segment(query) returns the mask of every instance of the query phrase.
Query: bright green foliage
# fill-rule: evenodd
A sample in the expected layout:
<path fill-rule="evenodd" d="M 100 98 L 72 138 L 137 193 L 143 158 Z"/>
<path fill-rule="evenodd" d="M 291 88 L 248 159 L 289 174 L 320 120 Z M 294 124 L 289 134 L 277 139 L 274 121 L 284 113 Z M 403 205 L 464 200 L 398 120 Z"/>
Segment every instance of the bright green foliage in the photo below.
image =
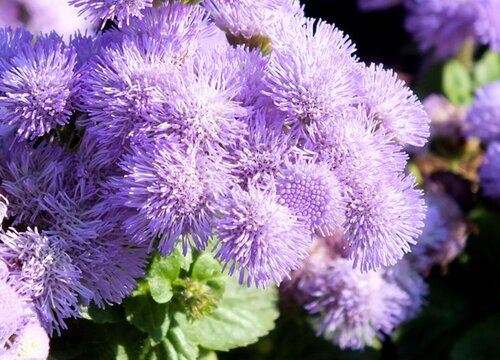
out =
<path fill-rule="evenodd" d="M 457 104 L 467 104 L 471 102 L 473 97 L 473 83 L 469 71 L 465 65 L 458 60 L 452 60 L 445 64 L 443 71 L 443 92 L 452 103 Z"/>

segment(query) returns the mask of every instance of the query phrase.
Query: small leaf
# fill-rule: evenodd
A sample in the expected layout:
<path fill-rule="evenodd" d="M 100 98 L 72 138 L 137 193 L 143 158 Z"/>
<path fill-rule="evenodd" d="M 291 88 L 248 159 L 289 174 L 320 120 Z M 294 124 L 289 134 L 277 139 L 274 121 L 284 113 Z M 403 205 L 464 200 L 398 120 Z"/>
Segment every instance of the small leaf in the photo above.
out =
<path fill-rule="evenodd" d="M 202 253 L 196 260 L 193 266 L 192 275 L 193 278 L 199 280 L 205 280 L 221 276 L 222 269 L 222 265 L 215 259 L 214 259 L 212 255 L 208 253 Z"/>
<path fill-rule="evenodd" d="M 144 290 L 139 290 L 131 297 L 124 300 L 126 320 L 132 324 L 140 330 L 149 334 L 149 335 L 154 341 L 159 342 L 166 335 L 169 328 L 170 322 L 168 314 L 168 304 L 159 304 L 153 300 L 149 293 L 144 293 Z"/>
<path fill-rule="evenodd" d="M 183 330 L 193 332 L 200 345 L 208 349 L 224 351 L 243 346 L 256 342 L 258 338 L 265 335 L 274 328 L 278 312 L 276 307 L 277 297 L 277 292 L 275 288 L 265 290 L 245 287 L 238 284 L 237 280 L 230 278 L 220 304 L 216 311 L 194 322 L 190 322 L 185 318 L 179 316 L 178 321 Z"/>
<path fill-rule="evenodd" d="M 452 103 L 459 104 L 469 104 L 472 100 L 472 89 L 473 91 L 472 81 L 467 67 L 457 60 L 452 60 L 445 64 L 443 71 L 443 92 Z"/>
<path fill-rule="evenodd" d="M 171 255 L 163 257 L 158 254 L 154 256 L 147 278 L 151 294 L 154 300 L 159 303 L 167 303 L 173 297 L 172 282 L 179 277 L 181 269 L 181 262 L 179 256 L 179 254 L 174 251 Z"/>
<path fill-rule="evenodd" d="M 500 78 L 500 54 L 488 51 L 483 56 L 475 65 L 473 69 L 473 74 L 474 82 L 475 86 L 480 87 L 488 83 Z"/>

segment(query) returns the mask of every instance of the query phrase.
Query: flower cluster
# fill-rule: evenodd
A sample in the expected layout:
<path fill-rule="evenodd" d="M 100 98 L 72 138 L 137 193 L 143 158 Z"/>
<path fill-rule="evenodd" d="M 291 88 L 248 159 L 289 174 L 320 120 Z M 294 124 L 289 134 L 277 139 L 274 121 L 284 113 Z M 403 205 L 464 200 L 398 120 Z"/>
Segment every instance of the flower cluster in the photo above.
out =
<path fill-rule="evenodd" d="M 0 259 L 6 264 L 16 291 L 32 306 L 45 329 L 51 333 L 65 327 L 65 318 L 79 316 L 80 305 L 118 303 L 131 292 L 143 271 L 148 252 L 156 247 L 163 256 L 171 253 L 176 245 L 203 250 L 212 242 L 215 256 L 246 285 L 267 286 L 273 281 L 279 284 L 304 263 L 315 238 L 344 234 L 333 258 L 337 262 L 320 269 L 313 282 L 302 287 L 311 297 L 305 307 L 314 314 L 327 309 L 328 316 L 318 328 L 343 346 L 360 347 L 376 335 L 389 332 L 413 309 L 410 295 L 424 292 L 402 275 L 385 275 L 415 245 L 424 225 L 426 206 L 413 176 L 404 172 L 408 158 L 404 145 L 423 146 L 429 134 L 429 120 L 421 103 L 396 74 L 380 65 L 360 63 L 351 40 L 333 25 L 307 18 L 297 0 L 205 1 L 198 5 L 169 2 L 154 7 L 152 1 L 71 1 L 74 5 L 94 20 L 114 21 L 116 26 L 92 36 L 76 34 L 66 43 L 54 33 L 33 37 L 27 30 L 0 30 L 0 109 L 1 145 L 0 191 L 10 204 L 1 197 L 0 213 L 4 218 L 0 239 Z M 339 328 L 357 335 L 357 340 L 336 334 Z"/>

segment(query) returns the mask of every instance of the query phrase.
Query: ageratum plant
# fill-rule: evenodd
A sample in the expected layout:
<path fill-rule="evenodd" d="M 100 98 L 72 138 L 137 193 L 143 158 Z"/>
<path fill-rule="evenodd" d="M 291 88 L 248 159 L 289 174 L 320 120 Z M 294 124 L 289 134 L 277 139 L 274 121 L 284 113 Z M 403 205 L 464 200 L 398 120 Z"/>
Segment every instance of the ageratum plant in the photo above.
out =
<path fill-rule="evenodd" d="M 404 171 L 408 160 L 405 145 L 423 146 L 429 134 L 429 120 L 419 100 L 395 73 L 378 64 L 366 65 L 355 56 L 355 48 L 349 38 L 333 25 L 306 17 L 297 0 L 224 1 L 206 0 L 197 5 L 178 2 L 72 0 L 82 14 L 102 24 L 95 35 L 75 34 L 67 43 L 56 33 L 34 35 L 22 29 L 0 29 L 0 101 L 1 147 L 0 185 L 3 227 L 0 234 L 1 300 L 11 310 L 0 315 L 1 356 L 22 356 L 24 333 L 33 323 L 51 336 L 60 335 L 77 316 L 122 326 L 141 344 L 131 349 L 121 339 L 112 356 L 147 357 L 194 358 L 211 349 L 224 350 L 248 344 L 270 331 L 276 317 L 274 292 L 254 289 L 283 285 L 309 313 L 318 332 L 342 347 L 359 349 L 376 342 L 418 311 L 426 290 L 416 263 L 430 263 L 422 249 L 414 261 L 403 257 L 412 250 L 423 230 L 426 206 L 414 176 Z M 47 336 L 36 341 L 37 357 L 47 357 Z M 250 290 L 235 284 L 227 276 L 234 276 Z M 269 318 L 257 319 L 259 311 Z"/>

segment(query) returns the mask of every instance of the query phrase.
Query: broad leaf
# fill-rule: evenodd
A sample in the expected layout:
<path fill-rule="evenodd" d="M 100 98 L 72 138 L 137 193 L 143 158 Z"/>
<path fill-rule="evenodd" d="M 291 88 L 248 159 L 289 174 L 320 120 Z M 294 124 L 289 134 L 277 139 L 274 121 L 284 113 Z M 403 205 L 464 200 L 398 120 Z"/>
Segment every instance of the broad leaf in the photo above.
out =
<path fill-rule="evenodd" d="M 245 287 L 238 284 L 237 280 L 231 278 L 228 282 L 220 304 L 216 311 L 196 321 L 190 322 L 184 317 L 176 317 L 181 327 L 194 333 L 199 344 L 205 348 L 224 351 L 243 346 L 256 342 L 258 338 L 267 334 L 274 328 L 278 312 L 276 307 L 277 297 L 277 290 L 273 288 L 265 290 Z"/>

